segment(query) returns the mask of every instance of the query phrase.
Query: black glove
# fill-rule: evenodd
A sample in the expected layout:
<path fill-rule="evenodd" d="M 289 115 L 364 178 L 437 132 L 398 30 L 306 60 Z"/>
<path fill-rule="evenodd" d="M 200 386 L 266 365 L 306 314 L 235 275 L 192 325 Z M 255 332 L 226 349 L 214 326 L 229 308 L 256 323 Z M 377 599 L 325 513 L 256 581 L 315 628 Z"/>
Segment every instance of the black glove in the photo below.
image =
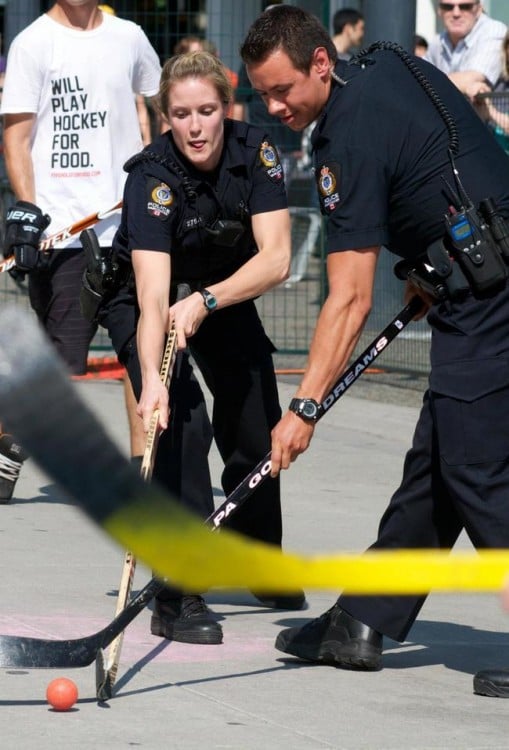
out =
<path fill-rule="evenodd" d="M 30 272 L 41 264 L 43 257 L 38 247 L 41 236 L 51 221 L 50 217 L 42 212 L 36 205 L 26 201 L 19 201 L 7 211 L 4 253 L 4 258 L 14 254 L 16 266 L 19 271 Z"/>

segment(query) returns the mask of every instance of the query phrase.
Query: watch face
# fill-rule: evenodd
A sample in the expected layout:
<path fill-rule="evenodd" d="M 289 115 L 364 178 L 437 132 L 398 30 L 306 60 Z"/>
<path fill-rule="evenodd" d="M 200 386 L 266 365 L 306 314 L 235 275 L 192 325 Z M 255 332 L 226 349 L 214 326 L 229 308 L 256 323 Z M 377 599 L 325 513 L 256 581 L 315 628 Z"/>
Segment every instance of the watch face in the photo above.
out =
<path fill-rule="evenodd" d="M 306 417 L 312 419 L 317 415 L 317 406 L 311 401 L 304 401 L 301 408 L 302 414 Z"/>
<path fill-rule="evenodd" d="M 313 421 L 317 421 L 319 418 L 321 407 L 314 399 L 302 398 L 304 399 L 295 398 L 290 401 L 289 409 L 301 417 L 301 418 Z"/>
<path fill-rule="evenodd" d="M 212 295 L 208 295 L 205 301 L 206 307 L 210 310 L 214 310 L 217 306 L 217 302 L 216 298 Z"/>
<path fill-rule="evenodd" d="M 217 307 L 217 301 L 214 295 L 207 290 L 202 290 L 201 294 L 203 298 L 206 309 L 210 312 L 214 311 Z"/>

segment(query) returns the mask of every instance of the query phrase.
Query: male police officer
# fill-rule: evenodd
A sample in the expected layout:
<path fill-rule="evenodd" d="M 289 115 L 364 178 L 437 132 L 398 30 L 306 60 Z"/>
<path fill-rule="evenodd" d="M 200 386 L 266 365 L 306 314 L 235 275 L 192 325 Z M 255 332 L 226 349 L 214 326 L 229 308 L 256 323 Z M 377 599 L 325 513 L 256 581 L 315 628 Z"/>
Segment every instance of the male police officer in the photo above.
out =
<path fill-rule="evenodd" d="M 312 138 L 317 186 L 323 214 L 327 217 L 327 266 L 330 291 L 317 322 L 305 374 L 288 411 L 272 432 L 272 469 L 275 476 L 309 446 L 320 403 L 347 364 L 362 331 L 371 306 L 375 269 L 382 244 L 405 260 L 407 268 L 441 298 L 431 303 L 428 319 L 433 331 L 431 377 L 411 449 L 406 458 L 403 480 L 383 516 L 374 548 L 451 548 L 464 527 L 476 547 L 509 547 L 509 433 L 506 416 L 509 408 L 509 298 L 504 217 L 509 217 L 509 162 L 464 97 L 442 72 L 393 45 L 380 45 L 347 64 L 337 60 L 333 44 L 317 18 L 295 7 L 283 4 L 260 16 L 251 27 L 240 50 L 254 88 L 260 93 L 270 112 L 295 131 L 318 120 Z M 283 630 L 276 640 L 277 649 L 310 661 L 371 671 L 380 667 L 383 635 L 403 642 L 423 603 L 422 596 L 341 596 L 330 610 L 303 627 Z M 423 260 L 436 268 L 429 278 Z"/>

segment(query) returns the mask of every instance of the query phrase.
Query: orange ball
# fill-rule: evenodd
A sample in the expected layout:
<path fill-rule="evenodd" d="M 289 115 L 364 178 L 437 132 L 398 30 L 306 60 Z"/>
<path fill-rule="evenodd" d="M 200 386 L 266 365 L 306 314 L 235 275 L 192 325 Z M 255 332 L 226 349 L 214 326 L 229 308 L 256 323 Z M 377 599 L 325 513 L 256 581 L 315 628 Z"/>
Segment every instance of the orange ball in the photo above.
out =
<path fill-rule="evenodd" d="M 51 681 L 48 685 L 46 691 L 46 698 L 49 704 L 57 711 L 67 711 L 74 705 L 78 698 L 78 690 L 76 684 L 70 679 L 64 677 L 60 677 Z"/>

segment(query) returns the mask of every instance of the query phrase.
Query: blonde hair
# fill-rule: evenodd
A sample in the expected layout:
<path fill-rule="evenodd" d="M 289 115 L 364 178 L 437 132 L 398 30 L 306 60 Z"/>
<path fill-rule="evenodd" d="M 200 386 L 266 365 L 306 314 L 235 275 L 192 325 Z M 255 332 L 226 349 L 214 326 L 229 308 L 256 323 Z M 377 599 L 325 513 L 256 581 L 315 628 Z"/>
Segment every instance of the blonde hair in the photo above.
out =
<path fill-rule="evenodd" d="M 225 67 L 219 59 L 209 52 L 201 51 L 196 51 L 174 56 L 166 61 L 162 69 L 158 99 L 159 108 L 164 115 L 168 112 L 169 98 L 172 85 L 188 78 L 208 78 L 214 86 L 222 102 L 227 105 L 233 100 L 233 88 L 228 77 Z"/>

